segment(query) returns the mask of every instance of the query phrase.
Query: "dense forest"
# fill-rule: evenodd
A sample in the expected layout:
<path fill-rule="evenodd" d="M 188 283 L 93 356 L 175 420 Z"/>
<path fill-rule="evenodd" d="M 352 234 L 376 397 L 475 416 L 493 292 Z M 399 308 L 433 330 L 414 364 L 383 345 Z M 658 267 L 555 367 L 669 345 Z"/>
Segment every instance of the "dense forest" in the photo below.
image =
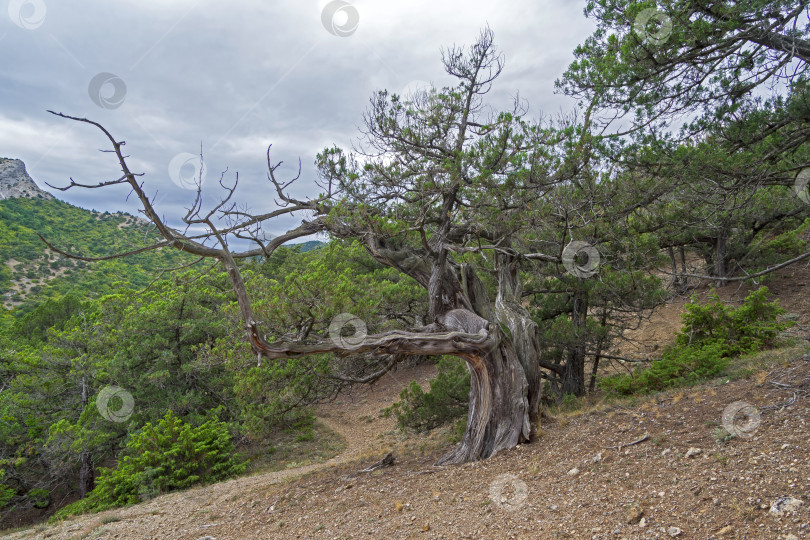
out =
<path fill-rule="evenodd" d="M 332 146 L 316 156 L 318 196 L 294 198 L 268 150 L 268 178 L 280 207 L 247 211 L 230 203 L 239 182 L 224 183 L 217 206 L 204 208 L 200 192 L 183 221 L 207 230 L 193 237 L 166 225 L 121 150 L 122 142 L 94 121 L 59 113 L 60 120 L 103 131 L 122 170 L 121 179 L 96 185 L 127 184 L 141 203 L 145 220 L 120 229 L 125 216 L 91 214 L 60 202 L 17 199 L 0 202 L 0 257 L 24 262 L 13 270 L 3 264 L 0 283 L 8 303 L 0 325 L 0 504 L 7 516 L 48 514 L 82 497 L 66 511 L 77 512 L 133 503 L 159 493 L 240 474 L 284 437 L 312 440 L 312 406 L 333 399 L 352 385 L 371 383 L 403 362 L 439 362 L 439 375 L 429 393 L 412 385 L 392 409 L 405 429 L 428 429 L 461 418 L 457 443 L 438 463 L 453 464 L 484 459 L 535 437 L 543 407 L 598 392 L 620 395 L 650 392 L 715 376 L 731 358 L 772 345 L 789 324 L 763 288 L 774 270 L 809 258 L 810 104 L 807 2 L 667 2 L 662 16 L 650 17 L 648 2 L 589 1 L 586 12 L 599 27 L 578 49 L 556 89 L 578 99 L 577 111 L 557 118 L 531 118 L 520 99 L 508 111 L 494 111 L 486 100 L 505 66 L 492 31 L 485 28 L 473 44 L 445 49 L 442 67 L 458 84 L 402 96 L 382 90 L 371 97 L 354 153 Z M 721 285 L 737 281 L 758 287 L 740 307 L 690 304 L 673 347 L 628 355 L 628 330 L 637 328 L 655 308 L 706 283 Z M 283 215 L 307 216 L 300 225 L 267 242 L 256 229 Z M 319 234 L 329 238 L 307 250 L 287 244 Z M 25 299 L 11 285 L 23 275 L 35 285 Z M 228 239 L 248 238 L 255 247 L 241 252 L 231 249 Z"/>

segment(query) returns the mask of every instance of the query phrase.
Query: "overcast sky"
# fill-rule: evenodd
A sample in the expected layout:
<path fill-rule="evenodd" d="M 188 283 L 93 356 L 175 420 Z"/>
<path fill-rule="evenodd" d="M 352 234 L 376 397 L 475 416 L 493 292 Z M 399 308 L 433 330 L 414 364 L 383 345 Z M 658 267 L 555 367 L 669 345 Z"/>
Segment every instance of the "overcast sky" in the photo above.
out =
<path fill-rule="evenodd" d="M 530 116 L 570 111 L 576 104 L 569 98 L 554 93 L 553 84 L 573 58 L 572 52 L 595 28 L 583 15 L 584 0 L 506 0 L 484 2 L 477 0 L 357 0 L 336 3 L 323 0 L 290 0 L 229 2 L 210 0 L 3 0 L 0 13 L 0 156 L 22 159 L 38 185 L 64 185 L 69 177 L 88 183 L 116 178 L 120 171 L 113 156 L 98 152 L 110 146 L 96 129 L 49 115 L 46 108 L 98 121 L 126 143 L 131 168 L 144 174 L 148 193 L 156 194 L 158 210 L 168 217 L 179 217 L 193 196 L 185 181 L 193 174 L 202 145 L 207 171 L 204 185 L 214 197 L 213 187 L 223 170 L 240 174 L 240 199 L 258 212 L 274 207 L 265 172 L 265 149 L 272 142 L 275 159 L 284 160 L 281 176 L 295 174 L 300 156 L 304 172 L 294 193 L 300 196 L 317 193 L 313 183 L 315 153 L 330 145 L 350 147 L 372 92 L 385 88 L 397 93 L 429 82 L 441 86 L 450 82 L 442 69 L 439 49 L 455 44 L 470 44 L 487 23 L 494 31 L 497 45 L 506 58 L 506 68 L 489 100 L 497 107 L 506 107 L 517 92 L 530 104 Z M 137 211 L 125 189 L 73 190 L 56 196 L 86 209 Z M 277 233 L 291 225 L 289 221 L 270 225 L 270 233 Z"/>

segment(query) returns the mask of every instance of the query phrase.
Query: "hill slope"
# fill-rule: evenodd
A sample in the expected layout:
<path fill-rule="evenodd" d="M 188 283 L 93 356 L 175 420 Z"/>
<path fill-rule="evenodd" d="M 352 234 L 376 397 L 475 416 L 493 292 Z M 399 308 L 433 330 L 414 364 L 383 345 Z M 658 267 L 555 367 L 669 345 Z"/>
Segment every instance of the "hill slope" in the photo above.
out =
<path fill-rule="evenodd" d="M 323 466 L 248 477 L 168 495 L 131 507 L 78 518 L 13 534 L 9 538 L 217 538 L 598 538 L 791 538 L 810 538 L 810 441 L 806 436 L 810 413 L 810 357 L 799 347 L 771 356 L 771 364 L 748 379 L 721 381 L 687 390 L 654 396 L 633 407 L 615 405 L 557 417 L 544 425 L 544 435 L 537 441 L 484 461 L 457 467 L 431 466 L 441 449 L 431 440 L 410 440 L 410 451 L 398 445 L 389 420 L 373 415 L 358 423 L 360 416 L 387 404 L 412 373 L 398 373 L 384 379 L 376 393 L 364 394 L 345 406 L 344 419 L 328 416 L 325 421 L 348 437 L 361 426 L 366 452 L 376 450 L 377 454 L 353 454 L 354 460 L 341 457 Z M 740 399 L 755 405 L 762 411 L 761 421 L 748 438 L 723 439 L 717 435 L 724 409 Z M 399 459 L 393 467 L 370 473 L 357 473 L 393 446 Z M 798 510 L 780 515 L 771 512 L 772 503 L 792 496 Z"/>
<path fill-rule="evenodd" d="M 110 214 L 88 211 L 52 198 L 13 198 L 0 201 L 0 293 L 5 308 L 19 306 L 23 301 L 41 299 L 72 291 L 91 296 L 111 292 L 119 287 L 144 287 L 155 277 L 157 269 L 176 266 L 193 260 L 189 256 L 169 249 L 142 254 L 124 259 L 90 263 L 67 259 L 49 250 L 36 234 L 41 234 L 54 244 L 72 252 L 90 256 L 102 256 L 129 250 L 145 245 L 151 236 L 144 221 L 123 213 Z"/>

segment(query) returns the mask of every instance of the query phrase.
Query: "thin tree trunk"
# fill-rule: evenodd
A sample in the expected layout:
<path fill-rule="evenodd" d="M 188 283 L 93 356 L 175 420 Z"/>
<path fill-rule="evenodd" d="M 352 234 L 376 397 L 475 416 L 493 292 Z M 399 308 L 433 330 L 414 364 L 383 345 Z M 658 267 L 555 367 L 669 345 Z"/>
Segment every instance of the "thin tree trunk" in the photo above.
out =
<path fill-rule="evenodd" d="M 85 498 L 94 488 L 94 466 L 92 456 L 89 452 L 82 452 L 80 458 L 79 483 L 80 498 Z"/>
<path fill-rule="evenodd" d="M 586 323 L 588 304 L 586 295 L 582 289 L 582 278 L 578 278 L 577 288 L 574 294 L 572 313 L 572 322 L 575 334 L 575 343 L 569 352 L 562 383 L 560 397 L 564 396 L 569 393 L 579 397 L 585 395 L 585 369 L 586 345 L 585 341 L 586 333 Z"/>
<path fill-rule="evenodd" d="M 721 229 L 715 243 L 714 266 L 714 274 L 718 279 L 715 284 L 719 287 L 725 285 L 725 278 L 727 274 L 726 266 L 727 250 L 727 234 L 725 229 Z"/>
<path fill-rule="evenodd" d="M 688 284 L 687 269 L 685 255 L 685 247 L 680 245 L 679 252 L 681 264 L 682 284 L 682 289 L 678 292 L 686 292 L 688 289 Z"/>
<path fill-rule="evenodd" d="M 676 259 L 674 250 L 671 246 L 667 248 L 668 255 L 669 255 L 672 267 L 672 280 L 671 285 L 676 292 L 682 290 L 683 285 L 680 274 L 678 270 L 677 260 Z"/>
<path fill-rule="evenodd" d="M 579 397 L 585 395 L 585 386 L 584 363 L 585 357 L 584 352 L 580 346 L 576 346 L 569 351 L 568 358 L 565 367 L 565 371 L 560 389 L 560 399 L 567 394 L 572 394 Z"/>
<path fill-rule="evenodd" d="M 597 343 L 594 358 L 588 392 L 592 393 L 595 389 L 598 371 L 599 362 L 601 357 L 601 354 L 605 340 L 603 337 L 600 337 Z M 605 330 L 607 319 L 607 312 L 605 309 L 600 318 L 600 326 L 603 331 Z M 674 261 L 674 255 L 673 257 L 673 263 Z M 605 334 L 600 335 L 604 336 Z"/>
<path fill-rule="evenodd" d="M 80 455 L 79 486 L 80 498 L 86 497 L 88 493 L 92 491 L 94 487 L 94 468 L 92 456 L 89 452 L 83 451 Z M 82 412 L 84 412 L 89 402 L 89 394 L 87 384 L 87 376 L 83 373 L 81 384 L 81 396 Z"/>
<path fill-rule="evenodd" d="M 595 355 L 594 358 L 588 390 L 589 394 L 594 392 L 597 379 L 598 368 L 601 357 L 601 346 Z"/>

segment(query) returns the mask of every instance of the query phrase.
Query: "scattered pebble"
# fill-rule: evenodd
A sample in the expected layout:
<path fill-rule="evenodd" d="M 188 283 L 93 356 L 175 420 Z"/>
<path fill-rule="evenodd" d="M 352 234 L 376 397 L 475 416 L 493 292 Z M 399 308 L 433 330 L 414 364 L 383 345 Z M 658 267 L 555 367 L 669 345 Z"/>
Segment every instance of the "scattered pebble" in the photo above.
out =
<path fill-rule="evenodd" d="M 687 451 L 685 457 L 689 458 L 692 457 L 696 456 L 702 453 L 702 449 L 694 447 L 690 447 Z"/>
<path fill-rule="evenodd" d="M 787 513 L 795 513 L 804 502 L 799 499 L 795 498 L 787 496 L 789 497 L 780 497 L 772 502 L 769 512 L 775 516 L 781 516 Z"/>
<path fill-rule="evenodd" d="M 643 509 L 637 505 L 633 505 L 628 509 L 626 513 L 627 523 L 632 525 L 639 523 L 643 515 Z"/>

